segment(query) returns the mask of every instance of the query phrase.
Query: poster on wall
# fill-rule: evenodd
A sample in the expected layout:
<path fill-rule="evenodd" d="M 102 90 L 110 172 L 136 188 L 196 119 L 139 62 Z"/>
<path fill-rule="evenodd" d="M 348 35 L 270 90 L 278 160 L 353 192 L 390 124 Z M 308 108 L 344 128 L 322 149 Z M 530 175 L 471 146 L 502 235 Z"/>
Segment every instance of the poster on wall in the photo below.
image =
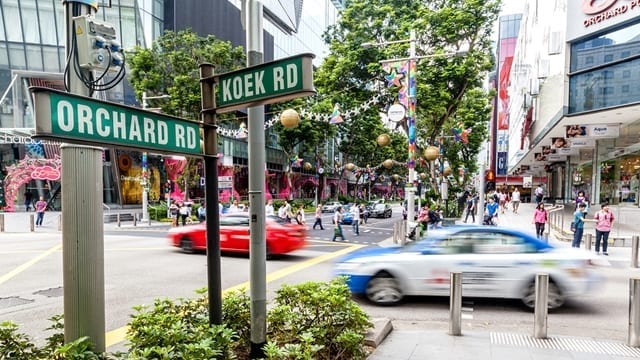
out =
<path fill-rule="evenodd" d="M 533 178 L 532 176 L 523 176 L 523 182 L 522 187 L 525 188 L 532 188 Z"/>
<path fill-rule="evenodd" d="M 566 126 L 566 133 L 565 131 L 566 138 L 570 138 L 583 137 L 587 136 L 586 126 L 582 125 L 568 125 L 570 126 Z"/>
<path fill-rule="evenodd" d="M 612 125 L 603 124 L 599 125 L 586 125 L 586 132 L 588 137 L 601 138 L 615 138 L 619 136 L 619 125 Z"/>
<path fill-rule="evenodd" d="M 542 153 L 534 153 L 535 161 L 546 161 L 546 156 Z"/>

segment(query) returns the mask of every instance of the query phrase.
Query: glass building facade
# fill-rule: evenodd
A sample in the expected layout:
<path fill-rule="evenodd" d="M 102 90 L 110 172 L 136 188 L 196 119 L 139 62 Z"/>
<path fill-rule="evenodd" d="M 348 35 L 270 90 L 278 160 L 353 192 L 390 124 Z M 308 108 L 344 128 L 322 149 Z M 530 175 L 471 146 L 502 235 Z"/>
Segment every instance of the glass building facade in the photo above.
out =
<path fill-rule="evenodd" d="M 28 89 L 32 85 L 64 90 L 63 74 L 65 70 L 65 29 L 64 6 L 62 0 L 0 0 L 0 179 L 4 178 L 10 170 L 27 158 L 43 161 L 55 159 L 59 154 L 59 143 L 32 140 L 30 136 L 34 126 L 33 107 Z M 113 24 L 118 31 L 117 37 L 126 51 L 137 45 L 147 46 L 167 29 L 177 31 L 189 28 L 199 29 L 202 36 L 213 34 L 220 39 L 230 41 L 235 45 L 244 45 L 244 33 L 240 21 L 241 0 L 98 0 L 99 8 L 95 15 L 97 19 Z M 337 20 L 340 1 L 265 0 L 265 61 L 305 52 L 316 53 L 315 63 L 319 64 L 327 50 L 322 40 L 322 33 Z M 141 203 L 140 169 L 143 158 L 139 152 L 119 149 L 104 149 L 104 201 L 108 204 L 136 206 Z M 17 204 L 22 204 L 23 195 L 28 192 L 54 201 L 53 208 L 60 208 L 55 197 L 60 185 L 55 181 L 42 180 L 31 180 L 21 184 L 15 195 Z M 222 138 L 221 147 L 229 156 L 225 164 L 238 167 L 239 180 L 246 174 L 247 155 L 246 140 Z M 276 134 L 267 131 L 267 166 L 274 171 L 281 171 L 289 162 L 278 148 Z M 159 198 L 161 194 L 160 185 L 166 176 L 162 157 L 149 156 L 148 162 L 152 184 L 150 199 Z M 104 100 L 131 105 L 139 105 L 132 88 L 124 81 L 105 93 Z M 214 30 L 212 18 L 218 19 L 219 29 Z M 216 13 L 198 11 L 193 10 L 210 8 Z"/>

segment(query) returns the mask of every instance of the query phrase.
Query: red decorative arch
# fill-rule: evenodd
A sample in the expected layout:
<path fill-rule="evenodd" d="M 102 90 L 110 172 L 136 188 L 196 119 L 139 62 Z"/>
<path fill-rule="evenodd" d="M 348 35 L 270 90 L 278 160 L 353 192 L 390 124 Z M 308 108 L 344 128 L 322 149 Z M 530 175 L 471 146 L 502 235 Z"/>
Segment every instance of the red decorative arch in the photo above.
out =
<path fill-rule="evenodd" d="M 15 211 L 15 201 L 18 191 L 23 184 L 27 183 L 33 179 L 38 180 L 47 180 L 56 181 L 60 179 L 62 166 L 60 156 L 56 155 L 54 159 L 34 158 L 27 156 L 16 164 L 7 167 L 7 175 L 5 179 L 5 190 L 6 206 L 4 210 L 11 212 Z"/>

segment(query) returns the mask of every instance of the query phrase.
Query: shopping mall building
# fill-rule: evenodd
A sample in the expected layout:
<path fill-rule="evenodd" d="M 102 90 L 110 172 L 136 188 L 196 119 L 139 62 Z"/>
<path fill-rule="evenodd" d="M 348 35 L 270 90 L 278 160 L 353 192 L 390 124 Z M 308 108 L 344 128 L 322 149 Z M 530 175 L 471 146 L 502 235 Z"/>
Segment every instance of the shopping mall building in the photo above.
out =
<path fill-rule="evenodd" d="M 33 105 L 28 87 L 41 86 L 64 90 L 63 74 L 65 70 L 64 0 L 2 0 L 0 4 L 0 176 L 7 200 L 13 204 L 4 210 L 23 210 L 26 193 L 36 200 L 40 195 L 50 201 L 52 208 L 60 209 L 60 172 L 59 143 L 48 141 L 37 141 L 30 138 L 34 128 Z M 96 18 L 114 25 L 123 48 L 128 51 L 137 45 L 148 46 L 166 30 L 177 31 L 190 28 L 202 36 L 211 34 L 236 46 L 244 46 L 245 34 L 241 24 L 241 0 L 122 0 L 70 1 L 77 3 L 99 3 Z M 302 53 L 315 53 L 314 65 L 319 65 L 326 50 L 321 34 L 338 19 L 338 9 L 344 5 L 342 0 L 305 1 L 301 0 L 264 0 L 264 58 L 268 61 Z M 111 207 L 140 206 L 142 199 L 142 153 L 126 149 L 105 148 L 103 158 L 104 203 Z M 219 175 L 225 177 L 221 183 L 222 199 L 229 195 L 242 196 L 247 186 L 248 147 L 246 139 L 221 136 L 219 147 L 222 154 L 219 165 Z M 289 162 L 277 144 L 277 137 L 273 131 L 266 130 L 266 154 L 269 192 L 277 197 L 286 183 L 283 172 Z M 162 199 L 163 186 L 181 165 L 168 158 L 150 153 L 147 160 L 150 187 L 149 194 L 151 200 Z M 141 101 L 125 80 L 104 94 L 105 100 L 133 106 L 141 106 Z M 317 183 L 315 171 L 297 168 L 295 188 L 315 191 Z M 204 184 L 194 189 L 189 189 L 189 196 L 197 198 L 204 195 Z M 159 98 L 150 103 L 150 107 L 158 106 Z M 327 153 L 325 158 L 334 159 L 336 154 Z"/>
<path fill-rule="evenodd" d="M 542 179 L 550 199 L 566 203 L 571 201 L 579 190 L 583 190 L 594 204 L 606 202 L 623 206 L 638 206 L 640 167 L 640 0 L 608 0 L 595 2 L 587 0 L 539 1 L 523 1 L 523 10 L 512 59 L 508 59 L 510 68 L 503 83 L 506 87 L 505 123 L 508 148 L 505 170 L 506 176 Z M 533 187 L 539 185 L 533 180 Z"/>

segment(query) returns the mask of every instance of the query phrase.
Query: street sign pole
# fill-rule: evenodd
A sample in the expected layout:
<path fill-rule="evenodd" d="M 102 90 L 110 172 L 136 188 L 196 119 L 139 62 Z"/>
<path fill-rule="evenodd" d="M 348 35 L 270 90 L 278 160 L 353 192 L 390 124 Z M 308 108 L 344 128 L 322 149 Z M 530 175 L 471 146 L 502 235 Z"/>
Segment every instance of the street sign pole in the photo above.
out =
<path fill-rule="evenodd" d="M 102 216 L 103 190 L 101 148 L 71 144 L 62 144 L 61 149 L 62 175 L 61 184 L 63 261 L 64 315 L 64 335 L 65 343 L 69 343 L 87 335 L 94 345 L 94 351 L 105 352 L 104 240 L 104 225 Z M 85 2 L 65 0 L 64 4 L 66 34 L 65 47 L 68 73 L 67 84 L 70 93 L 87 96 L 91 95 L 78 73 L 86 78 L 92 78 L 90 70 L 75 68 L 74 53 L 79 50 L 74 46 L 76 33 L 73 17 L 93 14 L 93 10 L 98 10 Z"/>
<path fill-rule="evenodd" d="M 249 160 L 250 234 L 250 283 L 251 313 L 251 352 L 249 356 L 253 359 L 264 358 L 263 348 L 266 343 L 267 312 L 266 297 L 267 293 L 266 284 L 266 245 L 265 222 L 265 156 L 264 105 L 248 107 L 248 148 Z M 257 0 L 247 0 L 245 16 L 247 49 L 247 66 L 252 67 L 263 63 L 263 10 L 262 3 Z"/>
<path fill-rule="evenodd" d="M 200 64 L 200 79 L 202 114 L 202 121 L 204 129 L 204 169 L 206 182 L 205 191 L 205 203 L 207 258 L 207 283 L 209 303 L 209 324 L 222 325 L 222 296 L 221 273 L 221 257 L 219 227 L 219 203 L 217 166 L 218 162 L 217 135 L 217 116 L 215 110 L 215 101 L 213 84 L 214 68 L 212 64 Z"/>

